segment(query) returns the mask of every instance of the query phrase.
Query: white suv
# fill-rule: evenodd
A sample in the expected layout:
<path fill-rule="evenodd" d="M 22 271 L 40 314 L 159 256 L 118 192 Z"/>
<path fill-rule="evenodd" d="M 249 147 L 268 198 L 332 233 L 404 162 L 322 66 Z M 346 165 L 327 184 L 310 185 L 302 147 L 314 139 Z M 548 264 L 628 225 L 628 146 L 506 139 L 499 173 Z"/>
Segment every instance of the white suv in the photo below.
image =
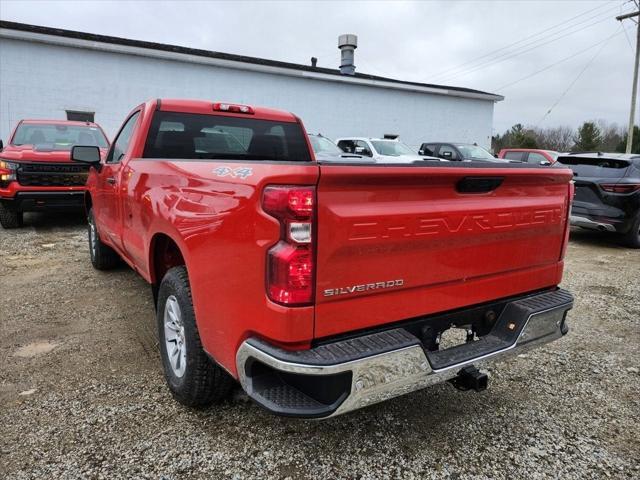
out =
<path fill-rule="evenodd" d="M 439 161 L 441 159 L 434 157 L 425 157 L 420 155 L 405 144 L 396 139 L 388 138 L 345 137 L 337 139 L 336 143 L 344 152 L 370 157 L 377 163 L 409 163 L 418 161 L 431 160 Z"/>

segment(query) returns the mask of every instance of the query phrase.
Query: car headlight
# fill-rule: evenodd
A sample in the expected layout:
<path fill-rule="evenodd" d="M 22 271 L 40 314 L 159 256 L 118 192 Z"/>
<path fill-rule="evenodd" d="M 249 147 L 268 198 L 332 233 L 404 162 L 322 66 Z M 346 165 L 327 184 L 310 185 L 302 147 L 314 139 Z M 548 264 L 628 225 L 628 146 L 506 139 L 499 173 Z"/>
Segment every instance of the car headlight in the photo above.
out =
<path fill-rule="evenodd" d="M 18 167 L 17 163 L 9 162 L 4 160 L 0 160 L 0 187 L 7 187 L 11 181 L 17 181 L 16 171 Z"/>

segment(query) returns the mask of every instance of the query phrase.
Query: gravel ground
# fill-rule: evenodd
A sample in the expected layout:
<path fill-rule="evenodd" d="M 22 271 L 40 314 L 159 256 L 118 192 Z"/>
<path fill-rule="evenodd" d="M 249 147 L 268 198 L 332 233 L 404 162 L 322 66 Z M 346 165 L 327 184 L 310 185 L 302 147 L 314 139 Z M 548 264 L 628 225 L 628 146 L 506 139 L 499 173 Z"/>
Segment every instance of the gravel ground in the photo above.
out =
<path fill-rule="evenodd" d="M 640 477 L 640 251 L 627 250 L 601 234 L 572 231 L 564 285 L 576 294 L 576 306 L 570 314 L 571 333 L 560 341 L 496 365 L 490 370 L 491 387 L 483 393 L 460 392 L 444 384 L 326 421 L 303 421 L 275 417 L 260 409 L 238 390 L 231 401 L 199 412 L 178 406 L 165 387 L 155 338 L 152 301 L 149 286 L 125 266 L 107 274 L 92 270 L 81 216 L 31 216 L 22 230 L 0 231 L 0 478 L 149 478 L 153 479 L 336 478 L 567 479 Z"/>

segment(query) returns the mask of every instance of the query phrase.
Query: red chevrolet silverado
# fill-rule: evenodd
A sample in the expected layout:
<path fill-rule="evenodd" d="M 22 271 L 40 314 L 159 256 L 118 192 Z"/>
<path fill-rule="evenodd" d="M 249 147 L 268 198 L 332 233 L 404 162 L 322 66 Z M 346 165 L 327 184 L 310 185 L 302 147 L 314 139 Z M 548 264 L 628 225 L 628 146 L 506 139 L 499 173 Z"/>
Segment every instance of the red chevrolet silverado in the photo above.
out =
<path fill-rule="evenodd" d="M 95 123 L 74 121 L 46 120 L 23 120 L 18 123 L 11 136 L 7 146 L 0 145 L 0 223 L 3 228 L 15 228 L 22 225 L 24 211 L 33 211 L 82 209 L 86 181 L 89 168 L 86 164 L 71 162 L 70 155 L 72 146 L 77 144 L 98 146 L 105 153 L 109 143 L 102 129 Z"/>
<path fill-rule="evenodd" d="M 166 380 L 175 398 L 187 406 L 206 406 L 226 396 L 237 379 L 251 398 L 271 412 L 290 416 L 320 418 L 341 414 L 446 380 L 462 390 L 484 390 L 488 377 L 477 368 L 486 363 L 562 337 L 567 332 L 566 315 L 574 303 L 571 294 L 559 288 L 568 236 L 568 215 L 573 188 L 571 171 L 524 164 L 414 162 L 407 165 L 317 162 L 300 119 L 290 113 L 244 105 L 164 99 L 139 104 L 128 116 L 104 160 L 96 147 L 74 146 L 73 159 L 91 164 L 86 196 L 91 261 L 96 269 L 108 269 L 121 258 L 150 283 L 156 300 L 159 343 Z M 458 329 L 464 338 L 447 348 L 439 340 L 451 329 Z"/>

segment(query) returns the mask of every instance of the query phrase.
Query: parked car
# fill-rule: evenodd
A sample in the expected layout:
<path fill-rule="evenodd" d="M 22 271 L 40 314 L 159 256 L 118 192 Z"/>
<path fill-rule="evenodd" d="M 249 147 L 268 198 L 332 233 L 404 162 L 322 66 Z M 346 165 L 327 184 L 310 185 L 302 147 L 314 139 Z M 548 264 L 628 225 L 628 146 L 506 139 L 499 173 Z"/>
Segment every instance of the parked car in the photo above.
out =
<path fill-rule="evenodd" d="M 86 179 L 88 174 L 88 165 L 71 162 L 70 155 L 72 146 L 77 144 L 94 145 L 106 152 L 108 145 L 107 137 L 99 126 L 94 123 L 67 121 L 23 120 L 18 123 L 11 136 L 8 143 L 0 152 L 0 223 L 3 228 L 15 228 L 21 226 L 23 221 L 23 212 L 32 211 L 82 209 Z"/>
<path fill-rule="evenodd" d="M 377 163 L 402 163 L 421 162 L 427 160 L 440 160 L 436 158 L 424 157 L 419 155 L 408 146 L 400 141 L 396 138 L 376 138 L 354 137 L 337 138 L 336 143 L 340 149 L 349 154 L 356 154 L 371 158 Z"/>
<path fill-rule="evenodd" d="M 572 172 L 568 169 L 524 168 L 520 163 L 496 170 L 467 163 L 440 169 L 441 163 L 425 162 L 386 166 L 315 163 L 300 120 L 291 113 L 255 107 L 199 101 L 153 100 L 136 107 L 126 119 L 104 160 L 96 146 L 74 146 L 73 159 L 91 164 L 86 197 L 91 262 L 96 269 L 113 268 L 120 256 L 151 284 L 156 302 L 159 344 L 166 379 L 175 399 L 188 406 L 205 406 L 228 395 L 236 378 L 250 397 L 267 410 L 282 415 L 317 418 L 334 416 L 449 379 L 459 389 L 483 390 L 488 382 L 478 365 L 560 338 L 567 332 L 566 313 L 572 306 L 572 295 L 559 288 L 566 246 Z M 243 151 L 222 142 L 196 148 L 210 130 L 232 133 L 241 141 Z M 466 341 L 452 348 L 438 349 L 441 334 L 454 326 L 466 329 Z"/>
<path fill-rule="evenodd" d="M 634 248 L 640 248 L 640 155 L 596 152 L 588 153 L 566 154 L 558 157 L 556 165 L 572 168 L 576 191 L 571 212 L 571 225 L 597 230 L 621 234 L 626 244 Z"/>
<path fill-rule="evenodd" d="M 509 148 L 500 150 L 498 157 L 504 159 L 512 160 L 548 166 L 554 164 L 560 154 L 558 152 L 550 150 L 534 149 L 523 149 Z"/>
<path fill-rule="evenodd" d="M 475 144 L 461 143 L 428 142 L 422 144 L 419 151 L 420 155 L 424 155 L 432 157 L 437 157 L 449 161 L 475 161 L 504 162 L 504 160 L 499 159 L 483 148 Z"/>
<path fill-rule="evenodd" d="M 320 161 L 337 162 L 362 163 L 372 163 L 373 160 L 367 157 L 363 157 L 362 155 L 350 154 L 343 151 L 332 141 L 330 139 L 319 134 L 308 134 L 311 145 L 315 155 L 316 160 Z"/>

